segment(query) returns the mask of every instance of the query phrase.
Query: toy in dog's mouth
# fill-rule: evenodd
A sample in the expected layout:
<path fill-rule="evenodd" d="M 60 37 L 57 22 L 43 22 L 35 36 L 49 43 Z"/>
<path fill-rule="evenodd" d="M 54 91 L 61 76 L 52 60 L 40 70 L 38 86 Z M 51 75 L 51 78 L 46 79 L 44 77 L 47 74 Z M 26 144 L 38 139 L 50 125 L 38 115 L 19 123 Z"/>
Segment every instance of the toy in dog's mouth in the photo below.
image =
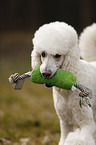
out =
<path fill-rule="evenodd" d="M 52 86 L 48 84 L 46 84 L 44 85 L 48 88 L 51 88 Z"/>
<path fill-rule="evenodd" d="M 18 73 L 12 74 L 9 78 L 10 83 L 14 84 L 14 83 L 16 84 L 14 88 L 14 89 L 18 90 L 22 88 L 24 81 L 25 78 L 30 77 L 31 77 L 32 82 L 34 83 L 41 84 L 46 84 L 44 85 L 48 88 L 55 86 L 59 88 L 60 88 L 67 90 L 71 90 L 73 91 L 77 88 L 78 89 L 81 91 L 79 95 L 81 98 L 79 102 L 80 107 L 82 108 L 82 105 L 88 105 L 90 107 L 92 106 L 90 100 L 92 96 L 92 91 L 88 88 L 76 82 L 76 76 L 71 72 L 69 72 L 65 70 L 63 70 L 59 68 L 56 72 L 51 78 L 49 77 L 42 77 L 41 73 L 40 72 L 40 66 L 36 66 L 32 72 L 30 71 L 20 76 L 19 75 Z M 74 88 L 75 86 L 75 89 Z"/>

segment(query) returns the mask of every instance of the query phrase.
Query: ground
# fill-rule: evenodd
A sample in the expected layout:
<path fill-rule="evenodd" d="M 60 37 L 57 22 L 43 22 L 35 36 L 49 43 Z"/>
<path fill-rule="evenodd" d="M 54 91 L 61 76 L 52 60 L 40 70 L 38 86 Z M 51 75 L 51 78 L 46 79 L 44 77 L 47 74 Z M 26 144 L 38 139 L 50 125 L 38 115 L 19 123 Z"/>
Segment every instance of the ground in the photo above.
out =
<path fill-rule="evenodd" d="M 52 90 L 50 89 L 45 88 L 44 85 L 40 85 L 34 84 L 31 82 L 30 78 L 27 78 L 24 83 L 22 90 L 17 90 L 19 91 L 14 90 L 12 85 L 9 83 L 8 78 L 11 74 L 17 72 L 21 74 L 30 70 L 31 69 L 30 64 L 30 54 L 31 48 L 29 48 L 29 51 L 24 48 L 23 47 L 23 46 L 27 48 L 29 46 L 22 43 L 27 42 L 28 45 L 29 41 L 27 41 L 31 37 L 26 37 L 26 39 L 22 39 L 27 35 L 23 35 L 26 33 L 19 33 L 18 35 L 17 31 L 15 34 L 11 33 L 7 33 L 0 35 L 0 48 L 1 52 L 0 57 L 0 145 L 4 144 L 5 145 L 7 144 L 12 145 L 43 145 L 41 144 L 48 145 L 54 145 L 58 144 L 60 132 L 59 127 L 59 121 L 55 111 L 53 101 L 52 94 Z M 32 36 L 28 32 L 27 36 Z M 22 53 L 22 50 L 26 51 Z"/>

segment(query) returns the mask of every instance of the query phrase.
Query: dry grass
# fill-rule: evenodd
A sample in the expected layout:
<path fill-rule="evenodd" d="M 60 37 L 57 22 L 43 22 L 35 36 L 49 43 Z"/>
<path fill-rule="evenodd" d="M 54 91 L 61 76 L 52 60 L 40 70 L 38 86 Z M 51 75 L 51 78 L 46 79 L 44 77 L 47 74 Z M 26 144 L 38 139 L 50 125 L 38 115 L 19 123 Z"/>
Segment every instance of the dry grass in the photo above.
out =
<path fill-rule="evenodd" d="M 54 108 L 51 89 L 47 89 L 42 85 L 33 84 L 30 79 L 26 79 L 23 87 L 22 90 L 17 91 L 13 89 L 13 86 L 9 83 L 8 78 L 11 74 L 17 72 L 21 74 L 30 70 L 31 69 L 30 64 L 30 58 L 31 48 L 32 50 L 31 42 L 32 34 L 28 32 L 6 32 L 8 33 L 4 33 L 0 34 L 0 144 L 4 144 L 4 145 L 8 144 L 13 145 L 43 145 L 41 144 L 50 145 L 48 144 L 54 145 L 58 144 L 59 136 L 59 121 Z"/>
<path fill-rule="evenodd" d="M 7 143 L 8 144 L 12 144 L 17 143 L 17 145 L 22 144 L 23 141 L 26 141 L 26 144 L 31 145 L 39 145 L 43 144 L 48 145 L 48 144 L 55 145 L 57 144 L 59 137 L 59 122 L 56 113 L 54 109 L 51 89 L 47 89 L 42 85 L 33 84 L 30 79 L 26 79 L 23 87 L 22 90 L 18 90 L 18 91 L 14 90 L 12 85 L 8 82 L 8 78 L 11 74 L 15 72 L 19 72 L 21 74 L 27 71 L 29 71 L 30 67 L 30 63 L 29 65 L 28 62 L 24 62 L 20 60 L 14 60 L 10 61 L 6 60 L 1 60 L 0 63 L 0 114 L 0 134 L 1 142 Z M 24 138 L 23 140 L 22 142 L 22 138 Z"/>

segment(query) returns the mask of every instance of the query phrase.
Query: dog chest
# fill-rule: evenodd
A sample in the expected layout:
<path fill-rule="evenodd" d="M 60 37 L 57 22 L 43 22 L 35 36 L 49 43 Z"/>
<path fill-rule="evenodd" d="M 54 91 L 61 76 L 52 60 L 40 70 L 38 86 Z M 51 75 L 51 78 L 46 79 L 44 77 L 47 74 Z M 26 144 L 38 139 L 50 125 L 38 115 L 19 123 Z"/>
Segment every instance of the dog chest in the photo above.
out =
<path fill-rule="evenodd" d="M 54 104 L 58 117 L 63 120 L 66 120 L 69 124 L 73 124 L 73 122 L 74 122 L 72 118 L 73 118 L 72 115 L 72 111 L 69 105 L 70 101 L 69 102 L 69 97 L 71 93 L 71 91 L 66 91 L 62 89 L 59 89 L 55 87 L 53 89 L 53 96 Z"/>

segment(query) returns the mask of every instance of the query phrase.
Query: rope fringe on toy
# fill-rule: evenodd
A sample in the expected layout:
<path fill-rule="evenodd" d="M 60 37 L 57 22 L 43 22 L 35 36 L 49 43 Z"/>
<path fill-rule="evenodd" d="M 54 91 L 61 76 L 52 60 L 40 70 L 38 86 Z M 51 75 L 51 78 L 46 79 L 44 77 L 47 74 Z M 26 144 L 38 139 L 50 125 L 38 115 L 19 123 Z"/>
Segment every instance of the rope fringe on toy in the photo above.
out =
<path fill-rule="evenodd" d="M 92 97 L 92 91 L 88 88 L 76 82 L 74 86 L 74 88 L 76 88 L 80 90 L 81 92 L 79 94 L 80 97 L 79 104 L 82 109 L 82 105 L 85 106 L 89 105 L 87 106 L 92 107 L 90 100 Z M 31 71 L 28 72 L 21 75 L 17 74 L 19 73 L 12 74 L 9 78 L 9 82 L 13 84 L 16 84 L 14 88 L 16 90 L 20 90 L 22 88 L 25 78 L 27 78 L 31 76 Z"/>
<path fill-rule="evenodd" d="M 19 73 L 12 74 L 9 78 L 9 82 L 13 84 L 16 84 L 14 88 L 15 90 L 19 90 L 23 87 L 24 79 L 30 77 L 31 75 L 31 71 L 28 72 L 21 75 L 17 74 Z"/>
<path fill-rule="evenodd" d="M 80 107 L 82 108 L 82 105 L 86 106 L 87 103 L 88 105 L 88 106 L 92 107 L 90 100 L 92 97 L 92 91 L 88 88 L 76 82 L 74 86 L 81 91 L 79 94 L 80 98 L 81 98 L 79 102 Z"/>

